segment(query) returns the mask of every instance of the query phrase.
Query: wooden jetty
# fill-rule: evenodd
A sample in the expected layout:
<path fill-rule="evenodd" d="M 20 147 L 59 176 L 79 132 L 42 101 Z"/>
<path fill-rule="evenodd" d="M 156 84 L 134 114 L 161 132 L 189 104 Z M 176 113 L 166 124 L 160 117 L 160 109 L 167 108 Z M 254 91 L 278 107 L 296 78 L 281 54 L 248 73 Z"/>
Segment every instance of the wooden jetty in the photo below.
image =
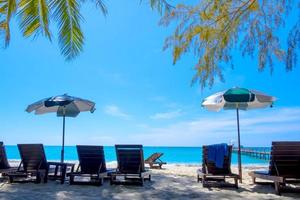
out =
<path fill-rule="evenodd" d="M 259 159 L 268 160 L 270 159 L 270 152 L 268 151 L 260 151 L 249 148 L 241 148 L 241 154 L 244 155 L 245 155 Z M 234 152 L 238 152 L 238 148 L 234 148 L 233 151 Z"/>

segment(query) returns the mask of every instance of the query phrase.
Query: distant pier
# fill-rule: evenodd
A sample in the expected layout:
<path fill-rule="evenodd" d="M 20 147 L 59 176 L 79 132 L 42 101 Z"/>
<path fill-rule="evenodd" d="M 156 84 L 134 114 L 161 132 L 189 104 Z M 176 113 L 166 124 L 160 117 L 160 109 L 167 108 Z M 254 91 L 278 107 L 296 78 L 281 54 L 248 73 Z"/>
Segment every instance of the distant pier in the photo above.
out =
<path fill-rule="evenodd" d="M 245 155 L 259 159 L 265 160 L 269 160 L 270 158 L 270 152 L 268 151 L 260 151 L 249 148 L 241 148 L 241 154 L 244 155 Z M 238 148 L 234 148 L 233 151 L 234 152 L 238 153 Z"/>

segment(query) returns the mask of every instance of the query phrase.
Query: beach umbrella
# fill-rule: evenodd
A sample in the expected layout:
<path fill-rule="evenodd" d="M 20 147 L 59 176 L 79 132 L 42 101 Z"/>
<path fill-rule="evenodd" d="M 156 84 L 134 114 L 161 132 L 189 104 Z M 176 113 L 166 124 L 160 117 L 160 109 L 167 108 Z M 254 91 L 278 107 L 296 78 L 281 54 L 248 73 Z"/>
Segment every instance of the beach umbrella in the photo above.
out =
<path fill-rule="evenodd" d="M 223 109 L 226 110 L 236 110 L 237 120 L 238 142 L 238 166 L 239 170 L 240 182 L 242 182 L 241 154 L 240 135 L 239 114 L 239 110 L 244 110 L 257 109 L 269 107 L 272 107 L 274 102 L 276 98 L 256 90 L 251 90 L 243 88 L 235 87 L 225 91 L 219 92 L 208 97 L 203 100 L 202 105 L 204 107 L 211 111 L 215 111 L 217 112 Z"/>
<path fill-rule="evenodd" d="M 62 117 L 63 119 L 63 128 L 62 141 L 61 158 L 61 162 L 65 161 L 64 160 L 64 154 L 65 132 L 65 117 L 77 117 L 80 112 L 89 111 L 92 113 L 95 111 L 95 103 L 91 101 L 71 96 L 64 94 L 65 95 L 60 95 L 47 98 L 41 100 L 32 104 L 27 107 L 26 111 L 30 113 L 30 112 L 35 111 L 34 113 L 38 115 L 42 114 L 51 113 L 55 112 L 56 113 L 58 117 Z"/>

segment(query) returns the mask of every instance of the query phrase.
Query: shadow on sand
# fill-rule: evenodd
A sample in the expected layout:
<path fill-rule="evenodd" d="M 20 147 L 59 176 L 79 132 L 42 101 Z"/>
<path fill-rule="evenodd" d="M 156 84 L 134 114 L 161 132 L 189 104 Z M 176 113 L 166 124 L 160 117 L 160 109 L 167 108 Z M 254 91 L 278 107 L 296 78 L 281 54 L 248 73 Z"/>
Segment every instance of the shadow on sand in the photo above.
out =
<path fill-rule="evenodd" d="M 291 199 L 300 198 L 300 194 L 285 193 L 281 196 L 274 195 L 274 190 L 271 185 L 249 185 L 252 187 L 244 187 L 242 184 L 239 189 L 231 188 L 216 188 L 212 187 L 203 189 L 201 184 L 196 182 L 196 180 L 190 177 L 174 176 L 158 174 L 154 174 L 152 182 L 146 181 L 143 187 L 130 185 L 115 185 L 111 186 L 108 180 L 104 182 L 103 186 L 82 186 L 66 184 L 62 185 L 58 182 L 50 181 L 46 184 L 37 184 L 31 183 L 21 184 L 17 183 L 13 184 L 4 183 L 0 183 L 0 199 L 29 199 L 40 200 L 45 199 L 49 200 L 54 199 L 136 199 Z"/>

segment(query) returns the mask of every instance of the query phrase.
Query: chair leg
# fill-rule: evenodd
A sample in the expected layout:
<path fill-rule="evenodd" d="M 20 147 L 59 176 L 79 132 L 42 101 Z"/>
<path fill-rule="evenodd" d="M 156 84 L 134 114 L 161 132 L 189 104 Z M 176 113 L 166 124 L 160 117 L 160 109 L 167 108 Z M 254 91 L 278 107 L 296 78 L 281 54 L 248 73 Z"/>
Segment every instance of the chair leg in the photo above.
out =
<path fill-rule="evenodd" d="M 275 187 L 275 191 L 277 195 L 281 195 L 280 188 L 280 183 L 278 182 L 274 182 Z"/>
<path fill-rule="evenodd" d="M 9 176 L 9 183 L 13 183 L 13 177 L 11 176 Z"/>
<path fill-rule="evenodd" d="M 37 184 L 41 183 L 41 176 L 40 172 L 37 172 L 36 176 L 36 180 L 35 183 Z"/>
<path fill-rule="evenodd" d="M 50 166 L 48 165 L 45 171 L 44 178 L 43 182 L 44 180 L 44 183 L 46 183 L 48 182 L 49 168 Z"/>
<path fill-rule="evenodd" d="M 96 178 L 96 185 L 99 186 L 103 185 L 103 177 L 100 177 L 99 174 Z"/>
<path fill-rule="evenodd" d="M 238 178 L 234 178 L 235 186 L 238 190 Z"/>
<path fill-rule="evenodd" d="M 254 185 L 256 182 L 256 178 L 254 177 L 252 177 L 252 181 Z"/>
<path fill-rule="evenodd" d="M 114 183 L 114 176 L 112 174 L 110 180 L 110 185 L 113 185 Z"/>
<path fill-rule="evenodd" d="M 43 183 L 42 182 L 44 183 L 44 179 L 45 176 L 43 172 L 42 174 L 41 172 L 40 177 L 41 182 L 39 183 Z"/>
<path fill-rule="evenodd" d="M 72 185 L 74 184 L 74 175 L 72 174 L 71 173 L 69 178 L 70 178 L 69 184 Z"/>
<path fill-rule="evenodd" d="M 46 183 L 48 182 L 48 171 L 44 176 L 44 181 L 43 179 L 44 183 Z"/>
<path fill-rule="evenodd" d="M 100 181 L 100 186 L 103 185 L 104 179 L 102 176 L 99 181 Z"/>
<path fill-rule="evenodd" d="M 149 174 L 149 181 L 151 181 L 151 174 Z"/>
<path fill-rule="evenodd" d="M 203 182 L 202 175 L 201 177 L 198 173 L 197 176 L 197 180 L 198 184 L 200 181 L 202 183 Z"/>
<path fill-rule="evenodd" d="M 206 177 L 204 176 L 201 177 L 202 181 L 202 186 L 205 187 L 207 186 L 206 182 L 207 184 Z"/>

